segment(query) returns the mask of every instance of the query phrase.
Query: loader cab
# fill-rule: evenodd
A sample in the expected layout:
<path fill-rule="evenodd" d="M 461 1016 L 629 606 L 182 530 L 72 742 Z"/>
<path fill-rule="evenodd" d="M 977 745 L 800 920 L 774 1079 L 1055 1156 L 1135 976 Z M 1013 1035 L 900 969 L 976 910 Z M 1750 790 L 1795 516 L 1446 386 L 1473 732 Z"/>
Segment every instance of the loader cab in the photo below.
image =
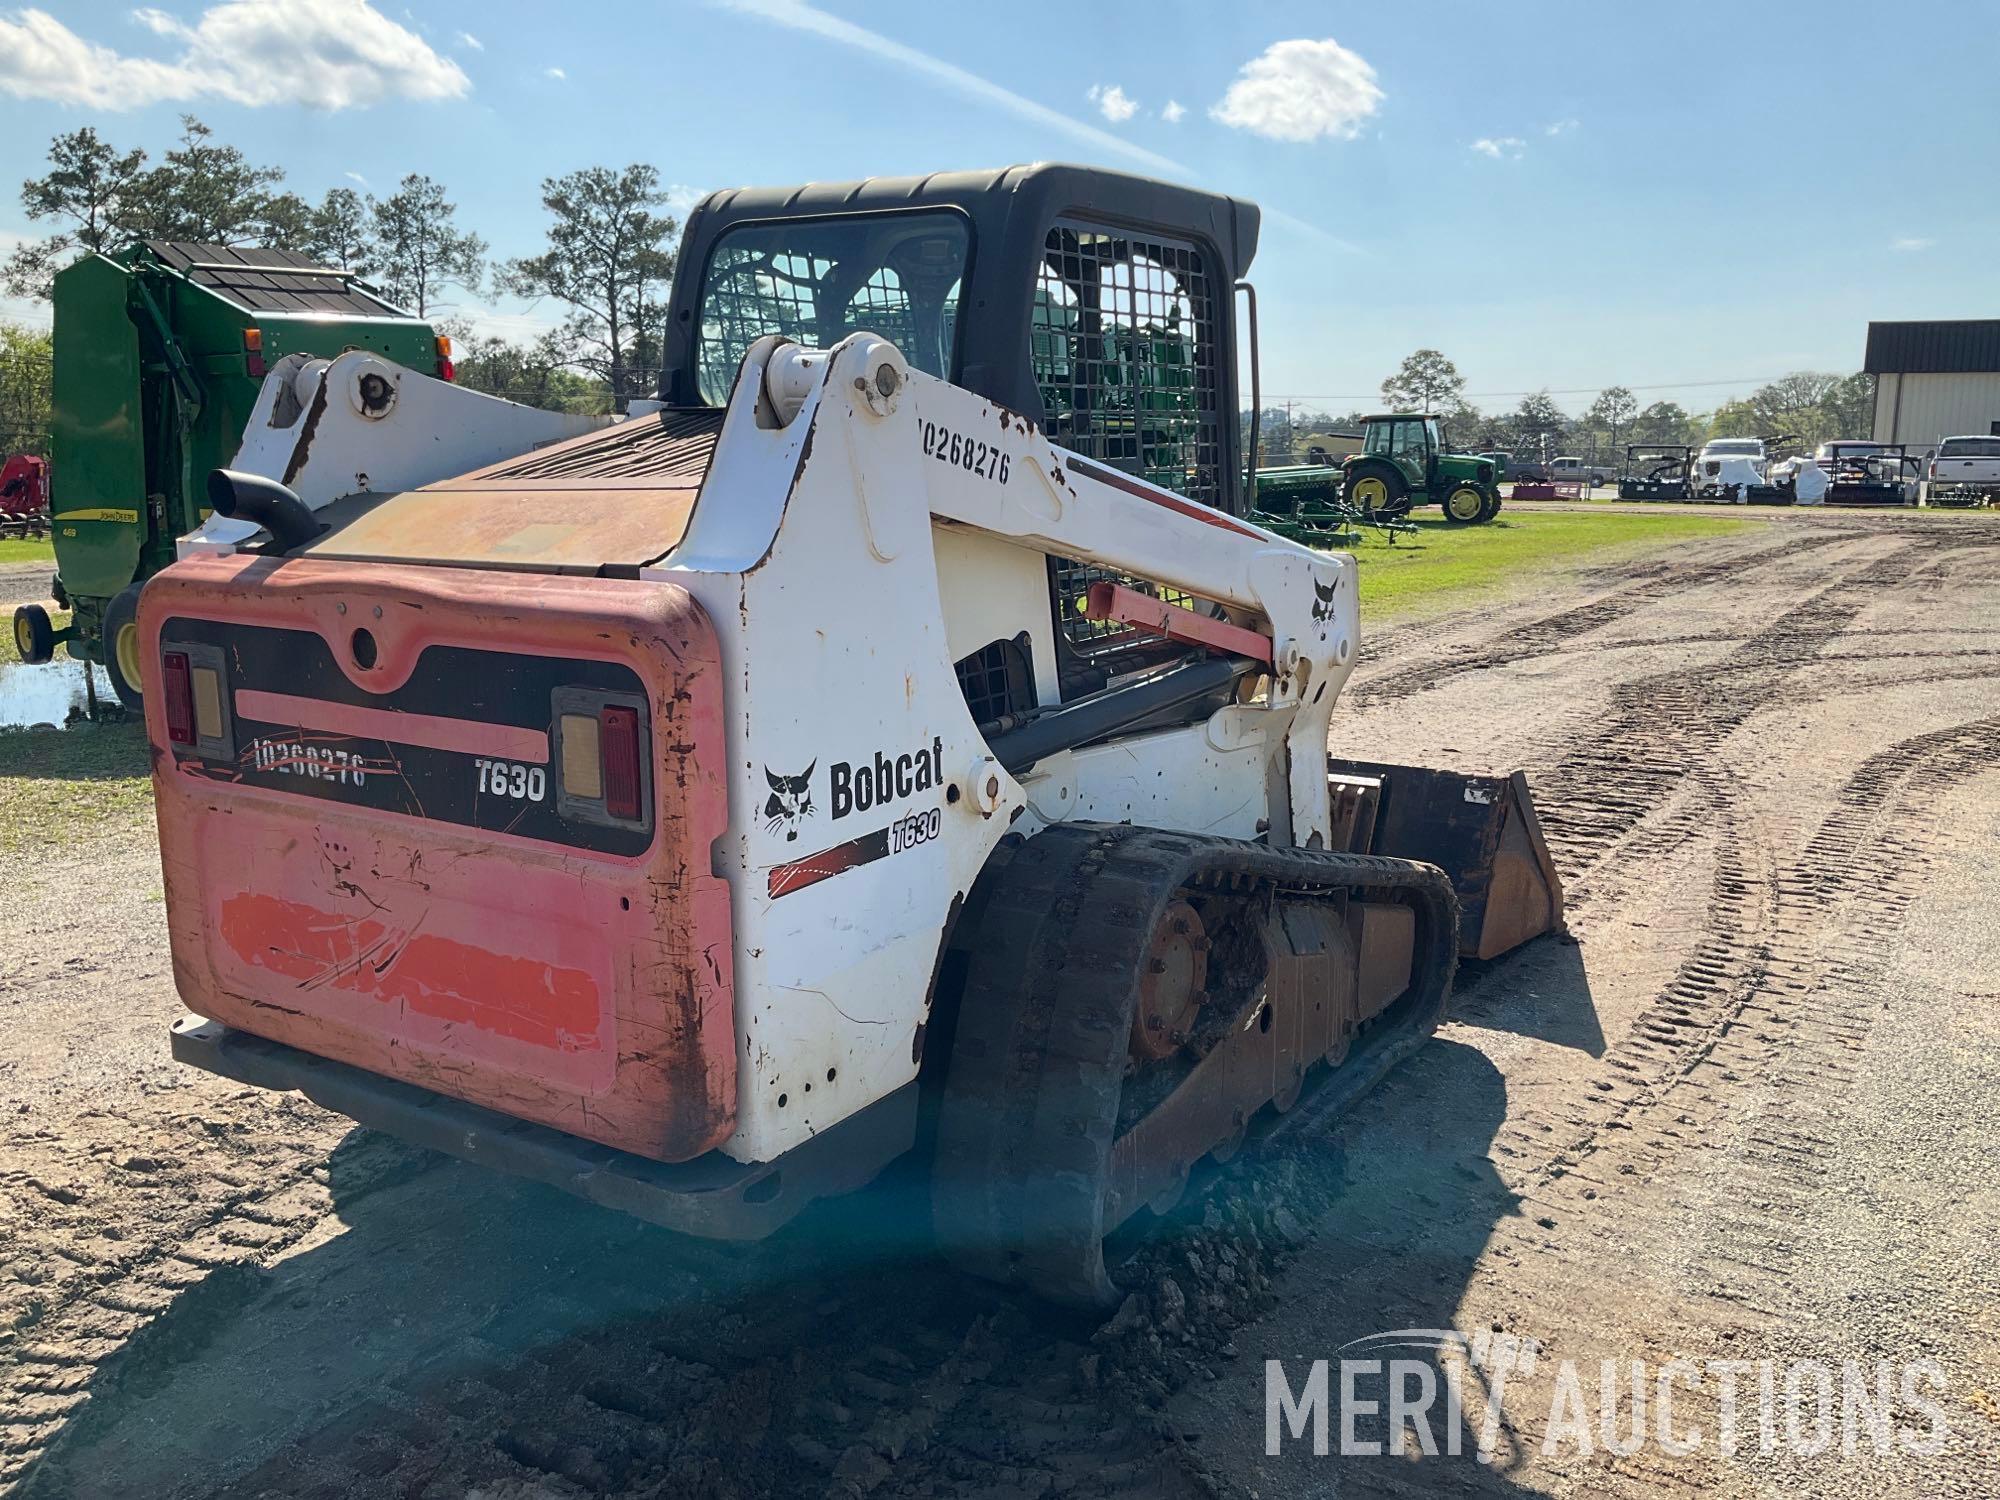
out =
<path fill-rule="evenodd" d="M 712 193 L 690 215 L 678 263 L 663 353 L 662 399 L 673 408 L 719 408 L 746 349 L 772 332 L 826 348 L 861 329 L 891 338 L 916 365 L 1035 421 L 1050 439 L 1076 453 L 1236 515 L 1249 511 L 1238 410 L 1236 286 L 1254 256 L 1260 215 L 1250 203 L 1119 173 L 1055 163 L 992 171 Z"/>

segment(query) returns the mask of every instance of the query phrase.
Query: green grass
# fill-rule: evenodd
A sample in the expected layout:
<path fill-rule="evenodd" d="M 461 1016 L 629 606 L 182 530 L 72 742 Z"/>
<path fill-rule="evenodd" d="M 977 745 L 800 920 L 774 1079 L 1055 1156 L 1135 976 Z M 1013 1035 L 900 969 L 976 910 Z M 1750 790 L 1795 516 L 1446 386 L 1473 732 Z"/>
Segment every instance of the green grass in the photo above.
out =
<path fill-rule="evenodd" d="M 1703 516 L 1529 511 L 1509 506 L 1488 525 L 1454 526 L 1435 513 L 1412 516 L 1420 534 L 1393 540 L 1367 527 L 1351 550 L 1360 565 L 1359 601 L 1365 614 L 1373 618 L 1423 613 L 1456 606 L 1472 596 L 1504 589 L 1532 573 L 1556 570 L 1583 561 L 1601 565 L 1737 531 L 1753 521 Z"/>
<path fill-rule="evenodd" d="M 54 563 L 54 548 L 51 538 L 35 539 L 0 539 L 0 565 L 36 562 Z"/>
<path fill-rule="evenodd" d="M 0 852 L 36 854 L 58 854 L 82 835 L 120 831 L 151 814 L 152 796 L 147 740 L 142 720 L 96 724 L 83 723 L 67 730 L 0 730 Z"/>

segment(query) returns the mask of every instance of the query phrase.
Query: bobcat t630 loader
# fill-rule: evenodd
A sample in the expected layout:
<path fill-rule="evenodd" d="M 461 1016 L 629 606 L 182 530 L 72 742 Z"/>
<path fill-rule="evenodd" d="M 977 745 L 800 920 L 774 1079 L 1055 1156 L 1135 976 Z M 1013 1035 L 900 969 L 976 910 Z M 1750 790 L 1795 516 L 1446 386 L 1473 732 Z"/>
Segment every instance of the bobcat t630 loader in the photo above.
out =
<path fill-rule="evenodd" d="M 668 319 L 662 402 L 606 429 L 395 492 L 301 495 L 271 474 L 219 471 L 210 480 L 217 516 L 143 592 L 143 646 L 164 690 L 147 693 L 176 984 L 194 1015 L 173 1029 L 176 1056 L 233 1079 L 304 1094 L 363 1123 L 704 1236 L 756 1237 L 913 1150 L 925 1153 L 939 1241 L 968 1269 L 1082 1306 L 1111 1297 L 1102 1240 L 1137 1212 L 1169 1206 L 1204 1154 L 1228 1155 L 1266 1107 L 1288 1110 L 1306 1086 L 1354 1097 L 1437 1026 L 1461 952 L 1488 958 L 1560 922 L 1560 892 L 1520 779 L 1328 763 L 1328 722 L 1357 655 L 1356 565 L 1253 527 L 1234 353 L 1259 216 L 1251 204 L 1102 171 L 1046 167 L 711 196 L 690 218 Z M 318 429 L 359 470 L 366 432 Z"/>

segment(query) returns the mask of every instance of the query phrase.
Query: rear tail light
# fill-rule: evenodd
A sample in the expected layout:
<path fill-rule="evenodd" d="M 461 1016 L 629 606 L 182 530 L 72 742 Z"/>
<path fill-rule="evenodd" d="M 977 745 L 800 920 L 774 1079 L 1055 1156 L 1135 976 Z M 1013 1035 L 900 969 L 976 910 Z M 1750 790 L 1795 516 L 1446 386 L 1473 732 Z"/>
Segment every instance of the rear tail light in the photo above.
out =
<path fill-rule="evenodd" d="M 164 705 L 169 739 L 173 744 L 192 747 L 196 742 L 195 708 L 189 658 L 185 652 L 171 651 L 164 654 Z"/>
<path fill-rule="evenodd" d="M 253 327 L 244 329 L 243 336 L 246 364 L 246 373 L 252 378 L 260 379 L 265 375 L 266 369 L 263 351 L 261 329 Z"/>
<path fill-rule="evenodd" d="M 613 818 L 636 822 L 641 816 L 641 769 L 637 710 L 629 706 L 607 705 L 600 710 L 598 722 L 603 800 L 606 814 Z"/>
<path fill-rule="evenodd" d="M 448 382 L 454 381 L 456 372 L 451 338 L 444 335 L 438 335 L 435 340 L 436 372 L 438 378 Z"/>

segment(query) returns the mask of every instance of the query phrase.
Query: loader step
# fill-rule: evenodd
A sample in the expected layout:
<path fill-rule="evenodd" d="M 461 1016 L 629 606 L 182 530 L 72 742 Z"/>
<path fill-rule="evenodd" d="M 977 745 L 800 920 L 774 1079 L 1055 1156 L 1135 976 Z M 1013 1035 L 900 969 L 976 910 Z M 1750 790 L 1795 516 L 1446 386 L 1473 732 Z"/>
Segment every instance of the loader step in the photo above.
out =
<path fill-rule="evenodd" d="M 1143 1206 L 1170 1207 L 1201 1156 L 1229 1154 L 1265 1105 L 1289 1110 L 1316 1067 L 1332 1065 L 1314 1091 L 1323 1114 L 1355 1101 L 1434 1030 L 1447 1005 L 1458 947 L 1456 904 L 1444 872 L 1412 861 L 1304 850 L 1128 826 L 1060 824 L 1029 838 L 996 873 L 970 952 L 939 1118 L 933 1177 L 934 1220 L 942 1249 L 964 1270 L 1080 1308 L 1105 1308 L 1119 1295 L 1104 1262 L 1103 1239 Z"/>

